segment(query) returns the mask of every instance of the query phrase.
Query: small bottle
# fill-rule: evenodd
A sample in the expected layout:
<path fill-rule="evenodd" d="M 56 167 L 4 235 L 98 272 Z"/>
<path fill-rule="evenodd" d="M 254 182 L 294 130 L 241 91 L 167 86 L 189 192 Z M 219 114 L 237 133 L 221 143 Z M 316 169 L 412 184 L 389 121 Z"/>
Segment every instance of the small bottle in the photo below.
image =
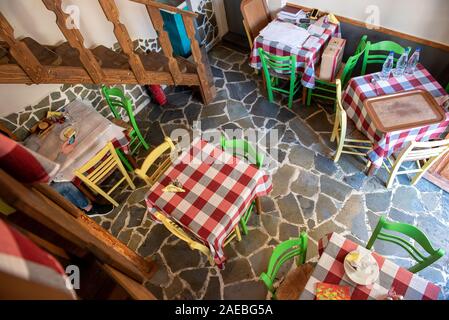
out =
<path fill-rule="evenodd" d="M 384 63 L 382 70 L 381 75 L 382 80 L 388 80 L 394 66 L 394 53 L 392 50 L 389 54 L 389 55 Z"/>
<path fill-rule="evenodd" d="M 395 77 L 398 77 L 403 76 L 408 64 L 410 48 L 407 48 L 401 56 L 397 62 L 396 67 L 393 72 L 393 73 Z"/>
<path fill-rule="evenodd" d="M 405 74 L 410 75 L 414 74 L 415 70 L 416 72 L 417 64 L 419 63 L 421 48 L 417 48 L 413 54 L 410 58 L 407 65 L 405 72 Z"/>

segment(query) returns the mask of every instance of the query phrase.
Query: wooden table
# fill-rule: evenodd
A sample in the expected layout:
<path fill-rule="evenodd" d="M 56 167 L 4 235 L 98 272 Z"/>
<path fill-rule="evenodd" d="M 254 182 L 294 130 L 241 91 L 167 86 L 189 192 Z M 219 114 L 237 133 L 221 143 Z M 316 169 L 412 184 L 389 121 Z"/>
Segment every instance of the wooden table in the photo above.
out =
<path fill-rule="evenodd" d="M 31 135 L 24 143 L 26 147 L 55 162 L 60 165 L 60 169 L 54 180 L 58 182 L 65 181 L 72 181 L 75 179 L 73 172 L 84 164 L 103 148 L 111 140 L 116 148 L 122 148 L 127 154 L 130 140 L 123 128 L 114 124 L 99 113 L 92 107 L 85 104 L 79 101 L 75 101 L 64 107 L 68 115 L 68 120 L 63 124 L 56 124 L 50 132 L 45 137 L 41 138 L 36 135 Z M 65 156 L 61 151 L 61 148 L 64 142 L 60 138 L 61 132 L 69 126 L 73 126 L 76 131 L 76 145 L 72 152 Z"/>
<path fill-rule="evenodd" d="M 181 226 L 202 243 L 208 247 L 217 265 L 221 267 L 226 259 L 223 250 L 223 245 L 228 235 L 233 231 L 252 202 L 258 197 L 267 195 L 273 189 L 270 177 L 266 172 L 243 160 L 239 159 L 217 147 L 197 137 L 182 154 L 151 188 L 146 197 L 147 206 L 153 218 L 157 219 L 157 213 L 161 213 Z M 179 181 L 185 191 L 181 193 L 163 192 L 165 187 L 175 180 Z"/>
<path fill-rule="evenodd" d="M 368 113 L 365 107 L 365 101 L 370 98 L 407 91 L 418 89 L 427 90 L 435 99 L 448 95 L 444 89 L 423 66 L 419 64 L 415 73 L 411 76 L 391 77 L 386 81 L 382 81 L 376 80 L 379 74 L 369 74 L 351 79 L 342 97 L 343 106 L 347 112 L 347 116 L 354 122 L 358 130 L 364 134 L 367 138 L 373 142 L 373 149 L 368 152 L 368 157 L 372 164 L 369 170 L 369 174 L 373 174 L 382 164 L 385 158 L 400 150 L 408 143 L 414 141 L 427 141 L 444 137 L 449 131 L 449 111 L 445 112 L 444 120 L 439 123 L 390 132 L 385 133 L 377 128 Z"/>

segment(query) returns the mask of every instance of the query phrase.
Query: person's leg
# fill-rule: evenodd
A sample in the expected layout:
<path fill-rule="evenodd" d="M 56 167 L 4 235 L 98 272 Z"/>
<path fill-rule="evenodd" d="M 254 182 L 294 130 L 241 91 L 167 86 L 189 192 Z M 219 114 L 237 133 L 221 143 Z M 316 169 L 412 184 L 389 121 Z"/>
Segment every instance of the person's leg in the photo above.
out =
<path fill-rule="evenodd" d="M 50 185 L 63 196 L 76 206 L 81 209 L 85 210 L 86 209 L 90 209 L 91 205 L 90 201 L 85 197 L 83 193 L 70 182 L 55 182 Z"/>
<path fill-rule="evenodd" d="M 54 189 L 76 206 L 86 212 L 90 216 L 107 214 L 113 210 L 113 206 L 110 204 L 104 205 L 92 204 L 86 196 L 74 185 L 70 182 L 55 182 L 51 184 Z"/>

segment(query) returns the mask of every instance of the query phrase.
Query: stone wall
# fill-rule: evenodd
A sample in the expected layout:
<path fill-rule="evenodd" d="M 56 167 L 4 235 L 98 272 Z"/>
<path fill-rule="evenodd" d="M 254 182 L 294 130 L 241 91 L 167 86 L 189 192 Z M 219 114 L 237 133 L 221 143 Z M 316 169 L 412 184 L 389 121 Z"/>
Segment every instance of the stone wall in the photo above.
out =
<path fill-rule="evenodd" d="M 219 33 L 217 21 L 215 12 L 213 11 L 212 0 L 202 0 L 198 8 L 199 9 L 194 10 L 198 13 L 197 23 L 198 27 L 198 33 L 201 40 L 200 44 L 206 46 L 207 49 L 209 49 L 218 41 Z"/>

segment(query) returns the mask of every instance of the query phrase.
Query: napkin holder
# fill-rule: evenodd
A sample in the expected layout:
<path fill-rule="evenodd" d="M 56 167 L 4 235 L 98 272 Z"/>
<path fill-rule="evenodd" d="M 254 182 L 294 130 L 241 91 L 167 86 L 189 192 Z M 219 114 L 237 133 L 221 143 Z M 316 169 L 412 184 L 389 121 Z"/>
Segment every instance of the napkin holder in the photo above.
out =
<path fill-rule="evenodd" d="M 331 82 L 335 81 L 337 75 L 341 67 L 346 41 L 345 39 L 333 37 L 323 52 L 320 70 L 319 76 L 320 80 L 332 81 Z"/>

